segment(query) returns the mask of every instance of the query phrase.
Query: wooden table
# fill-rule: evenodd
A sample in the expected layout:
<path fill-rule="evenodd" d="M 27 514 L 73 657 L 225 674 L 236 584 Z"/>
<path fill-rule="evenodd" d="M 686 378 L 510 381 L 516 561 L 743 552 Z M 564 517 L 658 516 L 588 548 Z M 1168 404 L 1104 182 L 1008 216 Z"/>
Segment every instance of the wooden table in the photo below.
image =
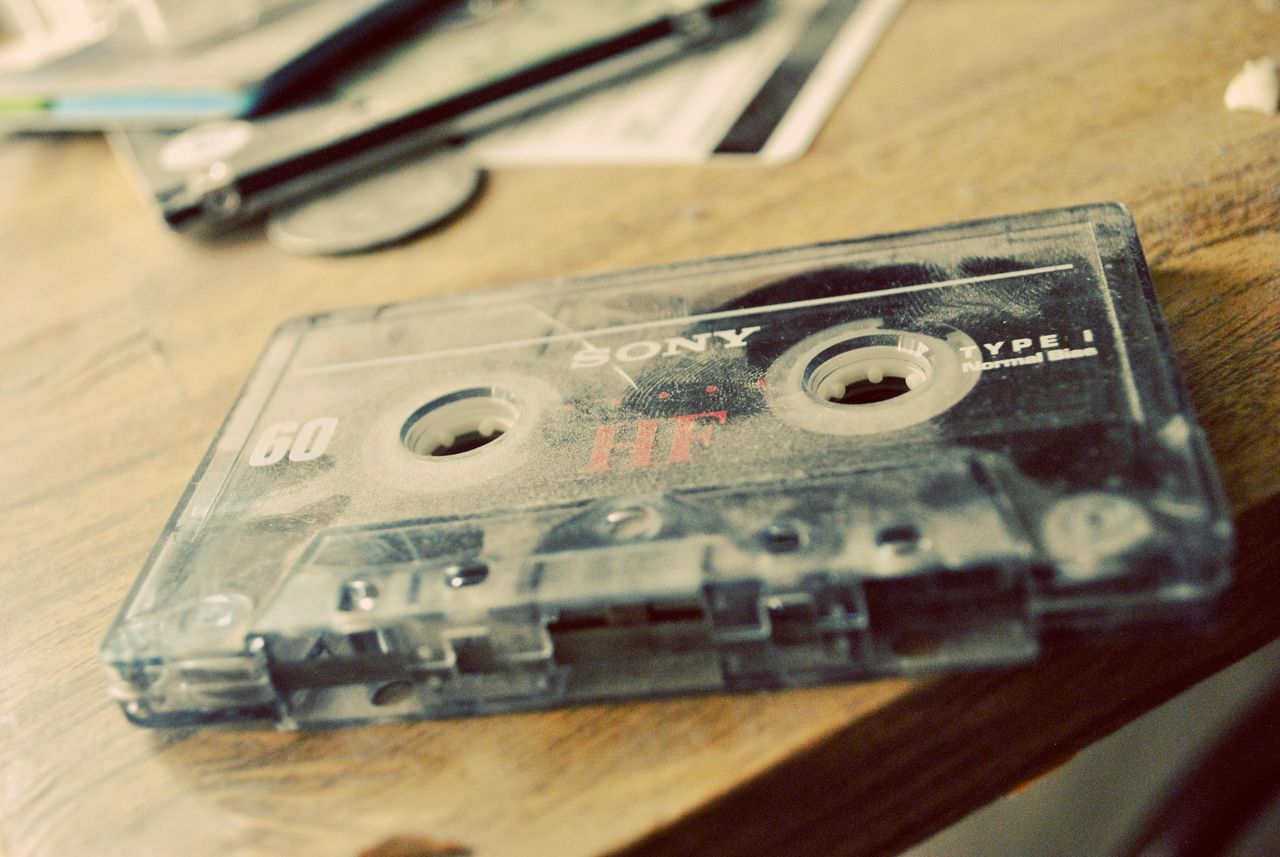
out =
<path fill-rule="evenodd" d="M 1280 374 L 1280 118 L 1226 113 L 1220 95 L 1245 58 L 1280 51 L 1280 15 L 1250 1 L 912 0 L 807 156 L 787 165 L 502 171 L 476 209 L 444 232 L 371 256 L 316 260 L 286 256 L 252 235 L 203 246 L 165 234 L 142 210 L 108 150 L 98 138 L 0 142 L 0 415 L 0 852 L 15 854 L 355 855 L 396 835 L 460 844 L 476 855 L 886 855 L 924 837 L 1280 634 Z M 1187 380 L 1220 463 L 1240 529 L 1239 579 L 1216 636 L 1119 641 L 1012 670 L 781 693 L 591 706 L 556 712 L 303 733 L 136 730 L 108 700 L 94 649 L 270 330 L 282 318 L 319 309 L 391 301 L 521 280 L 781 246 L 1103 199 L 1122 200 L 1134 210 Z M 435 853 L 420 839 L 400 841 L 403 855 Z"/>

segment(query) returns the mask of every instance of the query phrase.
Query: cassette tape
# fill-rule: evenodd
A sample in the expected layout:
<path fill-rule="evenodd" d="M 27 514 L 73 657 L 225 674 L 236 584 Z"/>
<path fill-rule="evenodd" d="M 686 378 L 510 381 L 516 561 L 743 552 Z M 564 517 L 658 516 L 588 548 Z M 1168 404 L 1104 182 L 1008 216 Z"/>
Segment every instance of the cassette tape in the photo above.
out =
<path fill-rule="evenodd" d="M 1176 372 L 1134 226 L 1123 207 L 1097 204 L 901 234 L 305 317 L 279 327 L 180 503 L 100 650 L 113 693 L 133 722 L 158 726 L 264 718 L 289 727 L 395 718 L 455 716 L 683 692 L 764 689 L 1029 661 L 1050 641 L 1143 626 L 1201 628 L 1230 577 L 1231 523 L 1207 449 Z"/>

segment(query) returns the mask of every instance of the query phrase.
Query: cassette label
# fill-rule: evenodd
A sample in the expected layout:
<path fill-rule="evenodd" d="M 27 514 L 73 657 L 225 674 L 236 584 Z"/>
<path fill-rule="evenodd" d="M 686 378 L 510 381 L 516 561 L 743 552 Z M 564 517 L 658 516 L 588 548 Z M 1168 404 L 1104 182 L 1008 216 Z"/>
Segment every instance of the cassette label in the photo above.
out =
<path fill-rule="evenodd" d="M 1227 582 L 1232 531 L 1209 457 L 1175 372 L 1134 227 L 1123 208 L 1097 205 L 852 241 L 303 318 L 280 327 L 101 649 L 114 691 L 133 720 L 150 725 L 267 718 L 289 726 L 509 711 L 584 701 L 692 691 L 781 687 L 1033 659 L 1045 636 L 1201 620 Z"/>

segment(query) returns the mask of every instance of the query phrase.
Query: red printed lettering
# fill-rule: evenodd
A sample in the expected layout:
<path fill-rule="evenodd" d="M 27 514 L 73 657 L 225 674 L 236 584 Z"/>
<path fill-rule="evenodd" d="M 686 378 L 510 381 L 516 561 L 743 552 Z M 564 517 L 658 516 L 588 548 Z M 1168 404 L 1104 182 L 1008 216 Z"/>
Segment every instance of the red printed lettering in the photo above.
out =
<path fill-rule="evenodd" d="M 635 441 L 618 443 L 616 436 L 619 426 L 615 425 L 605 425 L 598 428 L 587 472 L 595 473 L 608 471 L 610 467 L 610 457 L 615 449 L 632 449 L 631 463 L 632 467 L 646 467 L 652 463 L 652 456 L 659 424 L 659 420 L 644 420 L 635 422 Z"/>
<path fill-rule="evenodd" d="M 680 463 L 692 461 L 692 445 L 696 441 L 704 447 L 710 447 L 712 438 L 713 424 L 699 426 L 699 421 L 712 419 L 722 426 L 727 420 L 727 412 L 722 410 L 713 412 L 675 416 L 675 432 L 668 463 Z"/>
<path fill-rule="evenodd" d="M 611 424 L 598 427 L 587 470 L 590 474 L 610 471 L 614 452 L 620 449 L 631 449 L 630 466 L 634 468 L 649 467 L 652 463 L 660 426 L 664 421 L 652 419 L 634 422 L 634 441 L 618 441 L 618 433 L 625 425 Z M 706 449 L 711 447 L 714 426 L 727 424 L 727 411 L 721 410 L 710 412 L 675 416 L 669 420 L 672 424 L 670 453 L 665 462 L 671 464 L 692 462 L 695 443 Z"/>

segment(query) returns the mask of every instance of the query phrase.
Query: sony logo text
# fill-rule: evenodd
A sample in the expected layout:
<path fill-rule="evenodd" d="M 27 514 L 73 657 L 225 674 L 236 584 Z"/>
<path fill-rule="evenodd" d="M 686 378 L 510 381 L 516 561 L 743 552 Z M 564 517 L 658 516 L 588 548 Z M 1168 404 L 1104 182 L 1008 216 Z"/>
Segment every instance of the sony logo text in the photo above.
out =
<path fill-rule="evenodd" d="M 760 330 L 758 326 L 730 329 L 695 334 L 689 337 L 679 336 L 658 340 L 637 340 L 615 348 L 601 347 L 588 344 L 574 354 L 571 369 L 591 368 L 604 365 L 612 360 L 625 363 L 648 360 L 658 356 L 671 357 L 689 353 L 702 353 L 711 348 L 731 349 L 744 347 L 748 337 Z"/>

